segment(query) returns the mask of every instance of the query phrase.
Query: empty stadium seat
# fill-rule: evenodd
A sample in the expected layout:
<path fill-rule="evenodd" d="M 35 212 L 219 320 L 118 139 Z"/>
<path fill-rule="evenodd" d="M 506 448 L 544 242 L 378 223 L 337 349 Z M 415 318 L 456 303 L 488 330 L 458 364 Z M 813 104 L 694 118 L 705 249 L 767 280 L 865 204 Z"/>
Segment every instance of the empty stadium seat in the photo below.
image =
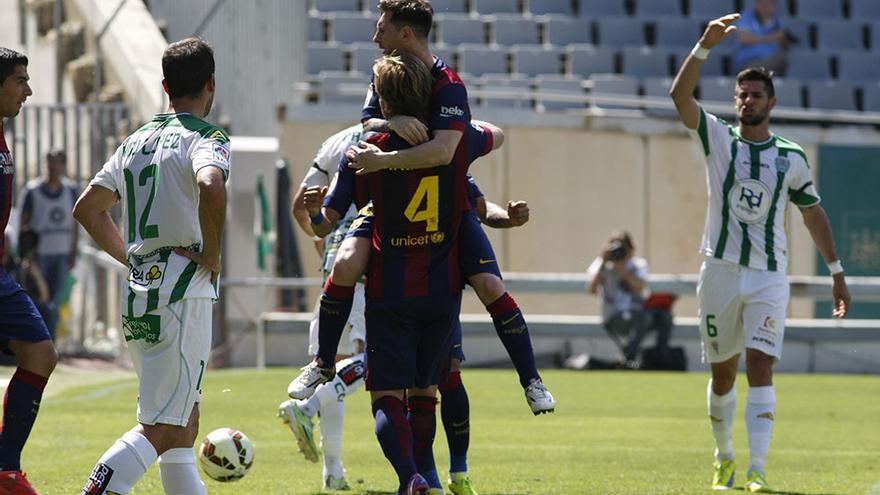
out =
<path fill-rule="evenodd" d="M 736 4 L 735 0 L 698 0 L 690 2 L 689 14 L 692 18 L 704 20 L 714 19 L 727 13 L 731 13 L 736 11 Z"/>
<path fill-rule="evenodd" d="M 636 19 L 623 17 L 606 17 L 597 19 L 596 29 L 599 45 L 618 48 L 624 46 L 639 45 L 645 45 L 644 25 L 641 21 Z"/>
<path fill-rule="evenodd" d="M 594 42 L 592 21 L 585 19 L 557 19 L 553 18 L 546 21 L 545 26 L 545 42 L 552 45 L 563 46 L 576 43 L 581 44 L 589 44 Z"/>
<path fill-rule="evenodd" d="M 491 97 L 491 93 L 514 92 L 518 95 L 532 92 L 532 84 L 530 79 L 517 78 L 513 78 L 506 76 L 493 75 L 488 75 L 481 78 L 481 84 L 482 88 L 485 92 L 490 94 L 490 96 L 482 98 L 482 105 L 486 107 L 501 108 L 531 109 L 533 105 L 531 98 Z"/>
<path fill-rule="evenodd" d="M 803 84 L 799 81 L 791 79 L 774 78 L 774 88 L 777 101 L 776 107 L 803 108 L 802 94 Z"/>
<path fill-rule="evenodd" d="M 880 112 L 880 86 L 876 81 L 862 86 L 862 111 Z"/>
<path fill-rule="evenodd" d="M 497 49 L 478 44 L 462 44 L 459 48 L 459 68 L 461 72 L 473 75 L 496 74 L 507 74 L 507 58 L 508 54 L 507 50 Z"/>
<path fill-rule="evenodd" d="M 635 16 L 644 18 L 660 16 L 668 16 L 679 17 L 683 15 L 682 8 L 682 4 L 680 0 L 635 0 Z"/>
<path fill-rule="evenodd" d="M 307 65 L 309 74 L 317 74 L 322 71 L 345 71 L 345 52 L 341 47 L 324 43 L 316 42 L 310 42 L 308 45 L 308 63 Z"/>
<path fill-rule="evenodd" d="M 517 14 L 521 13 L 517 0 L 471 0 L 472 8 L 475 12 L 485 15 L 490 14 Z"/>
<path fill-rule="evenodd" d="M 733 111 L 733 100 L 735 93 L 735 79 L 731 77 L 705 77 L 700 80 L 699 86 L 700 94 L 700 101 L 704 102 L 723 103 L 730 102 L 731 106 L 731 111 Z"/>
<path fill-rule="evenodd" d="M 634 76 L 641 78 L 655 76 L 668 76 L 670 68 L 670 52 L 664 48 L 658 47 L 625 47 L 622 53 L 622 73 Z"/>
<path fill-rule="evenodd" d="M 876 0 L 849 0 L 850 10 L 850 18 L 854 20 L 876 19 L 880 18 L 880 3 Z"/>
<path fill-rule="evenodd" d="M 843 2 L 839 0 L 798 0 L 795 4 L 795 15 L 800 18 L 825 19 L 842 17 L 843 12 L 842 5 Z"/>
<path fill-rule="evenodd" d="M 856 110 L 854 91 L 854 87 L 850 82 L 842 81 L 824 80 L 826 81 L 812 81 L 807 84 L 809 108 L 813 109 L 830 110 Z"/>
<path fill-rule="evenodd" d="M 581 79 L 567 78 L 559 76 L 542 76 L 535 79 L 536 92 L 538 109 L 546 111 L 562 111 L 583 109 L 586 105 L 582 102 L 554 101 L 545 99 L 541 97 L 541 92 L 549 92 L 566 95 L 583 95 L 585 94 Z"/>
<path fill-rule="evenodd" d="M 654 24 L 655 28 L 655 45 L 657 46 L 671 49 L 681 47 L 693 47 L 702 32 L 700 22 L 685 18 L 675 18 L 659 17 Z"/>
<path fill-rule="evenodd" d="M 790 53 L 788 59 L 788 69 L 785 76 L 803 80 L 812 80 L 829 79 L 831 75 L 829 58 L 826 53 L 809 51 L 798 50 Z"/>
<path fill-rule="evenodd" d="M 880 21 L 876 21 L 868 24 L 869 32 L 869 46 L 872 51 L 880 51 Z"/>
<path fill-rule="evenodd" d="M 573 45 L 568 47 L 567 52 L 567 74 L 578 77 L 587 78 L 592 74 L 597 73 L 602 74 L 615 72 L 614 61 L 614 53 L 610 49 L 603 47 L 598 47 L 587 45 Z"/>
<path fill-rule="evenodd" d="M 503 45 L 526 44 L 535 44 L 539 43 L 539 34 L 538 25 L 533 19 L 521 17 L 488 17 L 493 33 L 493 39 L 495 43 Z"/>
<path fill-rule="evenodd" d="M 540 46 L 520 45 L 515 47 L 511 50 L 513 65 L 513 72 L 517 74 L 521 74 L 533 76 L 544 74 L 561 74 L 562 70 L 561 59 L 562 51 L 557 48 L 545 48 Z"/>
<path fill-rule="evenodd" d="M 807 20 L 793 19 L 783 19 L 783 27 L 798 41 L 794 44 L 794 48 L 802 50 L 814 48 L 813 38 L 812 34 L 813 26 L 812 22 Z"/>
<path fill-rule="evenodd" d="M 599 95 L 629 97 L 638 97 L 638 80 L 631 76 L 615 74 L 594 74 L 589 79 L 589 84 L 591 88 L 590 94 L 595 96 Z M 624 109 L 633 110 L 638 108 L 636 107 L 610 104 L 606 103 L 593 103 L 592 108 L 609 109 Z"/>
<path fill-rule="evenodd" d="M 329 18 L 330 32 L 331 34 L 330 39 L 337 42 L 348 43 L 370 41 L 375 31 L 376 19 L 358 14 L 337 14 Z"/>
<path fill-rule="evenodd" d="M 849 81 L 875 81 L 880 80 L 880 55 L 859 50 L 851 50 L 847 51 L 842 51 L 837 54 L 838 66 L 838 71 L 837 78 Z"/>
<path fill-rule="evenodd" d="M 625 0 L 580 0 L 579 5 L 578 15 L 584 17 L 617 16 L 622 16 L 626 15 L 625 4 Z"/>
<path fill-rule="evenodd" d="M 701 71 L 701 76 L 715 77 L 725 75 L 724 68 L 724 56 L 713 52 L 712 56 L 708 57 L 703 63 Z M 685 48 L 682 48 L 672 51 L 673 59 L 673 73 L 678 71 L 691 51 L 690 49 Z"/>
<path fill-rule="evenodd" d="M 352 71 L 357 71 L 369 74 L 372 74 L 372 68 L 376 59 L 382 56 L 382 52 L 375 43 L 360 42 L 349 45 L 350 61 L 350 66 Z"/>
<path fill-rule="evenodd" d="M 350 11 L 359 11 L 358 0 L 314 0 L 314 7 L 316 11 L 323 12 Z"/>
<path fill-rule="evenodd" d="M 434 18 L 438 26 L 438 41 L 449 44 L 474 43 L 485 43 L 486 41 L 484 24 L 481 20 L 462 15 L 448 14 L 450 15 L 436 15 Z"/>
<path fill-rule="evenodd" d="M 549 15 L 570 16 L 574 15 L 571 0 L 531 0 L 528 4 L 528 11 L 534 15 Z"/>
<path fill-rule="evenodd" d="M 318 75 L 318 80 L 320 84 L 320 93 L 321 101 L 327 103 L 339 103 L 350 104 L 358 107 L 362 107 L 370 78 L 367 73 L 348 72 L 323 71 Z M 350 94 L 340 94 L 342 88 L 353 90 L 359 88 L 361 92 Z"/>
<path fill-rule="evenodd" d="M 831 20 L 821 20 L 816 23 L 816 37 L 817 49 L 829 51 L 857 49 L 863 49 L 863 25 L 856 22 L 838 19 Z"/>
<path fill-rule="evenodd" d="M 452 13 L 467 13 L 465 0 L 431 0 L 432 7 L 435 14 Z M 375 0 L 366 0 L 373 3 L 379 3 Z"/>
<path fill-rule="evenodd" d="M 642 80 L 642 85 L 644 96 L 663 99 L 672 104 L 669 94 L 673 79 L 668 77 L 649 77 Z M 645 108 L 646 114 L 661 117 L 678 117 L 677 111 L 673 108 L 662 108 L 647 106 Z"/>
<path fill-rule="evenodd" d="M 307 29 L 308 31 L 308 41 L 325 41 L 324 26 L 324 21 L 321 17 L 310 16 L 308 19 Z"/>

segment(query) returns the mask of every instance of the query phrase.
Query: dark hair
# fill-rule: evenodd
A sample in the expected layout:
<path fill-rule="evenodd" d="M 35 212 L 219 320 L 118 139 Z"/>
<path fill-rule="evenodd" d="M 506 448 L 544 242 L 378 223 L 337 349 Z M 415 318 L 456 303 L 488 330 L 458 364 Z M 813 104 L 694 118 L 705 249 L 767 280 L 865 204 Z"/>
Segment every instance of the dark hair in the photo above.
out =
<path fill-rule="evenodd" d="M 65 150 L 61 148 L 53 148 L 47 152 L 45 157 L 47 162 L 50 161 L 66 161 L 67 156 Z"/>
<path fill-rule="evenodd" d="M 373 68 L 375 89 L 381 100 L 393 110 L 395 114 L 413 116 L 425 122 L 428 112 L 428 104 L 433 90 L 433 80 L 430 72 L 426 65 L 417 57 L 412 54 L 395 50 L 393 53 L 378 59 Z"/>
<path fill-rule="evenodd" d="M 620 242 L 624 247 L 631 251 L 635 251 L 635 247 L 631 236 L 629 232 L 624 230 L 616 230 L 611 233 L 609 239 L 609 243 L 616 241 Z"/>
<path fill-rule="evenodd" d="M 433 9 L 429 1 L 425 0 L 379 0 L 379 9 L 384 13 L 390 15 L 390 22 L 394 24 L 398 29 L 405 25 L 410 26 L 415 33 L 426 39 L 428 36 L 432 27 L 433 19 Z"/>
<path fill-rule="evenodd" d="M 199 98 L 205 86 L 215 71 L 215 64 L 211 44 L 199 37 L 192 37 L 170 44 L 163 53 L 162 62 L 163 76 L 168 89 L 169 97 L 173 99 L 182 97 Z"/>
<path fill-rule="evenodd" d="M 7 48 L 0 47 L 0 84 L 3 84 L 8 77 L 14 73 L 17 66 L 21 65 L 26 67 L 28 64 L 28 58 L 23 54 Z"/>
<path fill-rule="evenodd" d="M 753 68 L 747 68 L 738 73 L 736 77 L 736 83 L 738 87 L 743 81 L 760 81 L 764 82 L 768 98 L 775 96 L 775 92 L 772 78 L 773 76 L 773 72 L 763 67 L 757 67 Z"/>

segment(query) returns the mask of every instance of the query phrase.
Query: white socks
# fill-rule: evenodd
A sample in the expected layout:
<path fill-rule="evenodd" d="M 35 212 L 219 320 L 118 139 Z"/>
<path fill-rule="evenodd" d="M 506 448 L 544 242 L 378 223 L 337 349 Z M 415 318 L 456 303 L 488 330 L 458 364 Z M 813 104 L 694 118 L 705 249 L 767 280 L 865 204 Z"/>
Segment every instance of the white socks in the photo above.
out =
<path fill-rule="evenodd" d="M 114 443 L 104 454 L 95 466 L 83 491 L 85 493 L 102 495 L 109 491 L 124 495 L 128 494 L 134 485 L 144 474 L 150 465 L 156 461 L 157 457 L 156 451 L 150 442 L 141 434 L 130 430 Z"/>
<path fill-rule="evenodd" d="M 343 401 L 334 401 L 321 408 L 320 420 L 321 445 L 324 457 L 324 480 L 328 475 L 332 475 L 338 479 L 344 477 L 344 471 L 341 458 L 342 448 L 345 405 Z"/>
<path fill-rule="evenodd" d="M 746 417 L 746 425 L 749 439 L 750 453 L 750 464 L 749 471 L 764 471 L 767 456 L 775 422 L 776 404 L 775 390 L 773 386 L 765 386 L 763 387 L 753 387 L 749 389 L 745 413 Z"/>
<path fill-rule="evenodd" d="M 722 396 L 716 395 L 712 389 L 712 381 L 710 378 L 707 391 L 708 399 L 708 406 L 711 425 L 716 445 L 716 450 L 715 455 L 717 460 L 726 460 L 733 459 L 732 427 L 736 408 L 736 390 L 734 386 L 728 393 Z"/>
<path fill-rule="evenodd" d="M 306 415 L 313 416 L 320 412 L 330 404 L 344 401 L 347 396 L 357 391 L 363 384 L 363 378 L 365 370 L 365 365 L 363 361 L 363 352 L 341 361 L 336 364 L 336 375 L 333 380 L 318 387 L 313 395 L 305 400 L 297 401 L 298 406 Z"/>
<path fill-rule="evenodd" d="M 207 491 L 205 485 L 200 478 L 197 468 L 194 448 L 173 448 L 163 453 L 158 459 L 161 478 L 166 495 L 206 495 Z"/>

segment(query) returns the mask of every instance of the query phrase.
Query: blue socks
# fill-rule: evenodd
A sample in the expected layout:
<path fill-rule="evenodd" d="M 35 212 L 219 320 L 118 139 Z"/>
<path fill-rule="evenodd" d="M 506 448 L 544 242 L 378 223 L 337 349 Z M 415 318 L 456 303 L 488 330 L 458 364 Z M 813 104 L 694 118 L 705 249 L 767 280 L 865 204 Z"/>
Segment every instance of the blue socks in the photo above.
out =
<path fill-rule="evenodd" d="M 408 400 L 409 413 L 408 418 L 413 434 L 413 455 L 418 471 L 426 480 L 432 488 L 442 488 L 437 471 L 433 454 L 433 443 L 436 432 L 436 407 L 437 401 L 435 397 L 411 396 Z"/>
<path fill-rule="evenodd" d="M 21 471 L 20 464 L 21 453 L 28 438 L 38 413 L 42 395 L 48 379 L 18 367 L 9 382 L 4 399 L 3 424 L 0 434 L 0 471 Z"/>
<path fill-rule="evenodd" d="M 318 342 L 319 344 L 317 356 L 321 359 L 323 367 L 330 368 L 334 365 L 340 339 L 350 316 L 353 301 L 354 287 L 337 286 L 328 277 L 320 302 Z"/>
<path fill-rule="evenodd" d="M 469 402 L 467 393 L 460 376 L 460 372 L 450 372 L 447 382 L 439 386 L 441 397 L 441 416 L 447 440 L 450 456 L 449 473 L 460 473 L 467 472 L 467 454 L 469 446 Z"/>
<path fill-rule="evenodd" d="M 412 433 L 408 419 L 407 421 L 406 405 L 399 399 L 389 396 L 384 396 L 373 402 L 372 407 L 375 423 L 375 433 L 385 455 L 395 469 L 399 479 L 399 491 L 405 490 L 406 484 L 417 471 L 413 456 L 413 446 Z"/>
<path fill-rule="evenodd" d="M 509 294 L 505 293 L 495 301 L 485 307 L 491 316 L 499 338 L 503 344 L 519 376 L 521 385 L 524 389 L 535 379 L 541 379 L 537 370 L 533 351 L 527 325 L 520 309 L 515 301 Z"/>

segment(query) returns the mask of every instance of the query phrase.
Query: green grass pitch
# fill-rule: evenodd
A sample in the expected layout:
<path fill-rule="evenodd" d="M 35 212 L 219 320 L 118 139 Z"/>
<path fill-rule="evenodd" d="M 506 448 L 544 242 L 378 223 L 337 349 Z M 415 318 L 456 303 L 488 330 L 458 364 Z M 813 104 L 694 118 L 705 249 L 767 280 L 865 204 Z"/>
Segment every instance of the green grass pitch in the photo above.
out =
<path fill-rule="evenodd" d="M 470 473 L 481 495 L 572 494 L 708 494 L 712 443 L 705 406 L 706 375 L 700 373 L 594 372 L 547 371 L 544 377 L 559 402 L 556 414 L 532 417 L 512 371 L 465 370 L 462 377 L 468 389 L 472 407 Z M 776 381 L 779 399 L 776 428 L 768 465 L 769 482 L 783 493 L 880 495 L 880 380 L 869 376 L 779 375 Z M 55 378 L 57 383 L 43 402 L 41 413 L 22 462 L 36 488 L 45 495 L 78 493 L 98 456 L 134 422 L 136 385 L 130 374 L 118 380 L 81 385 L 89 381 L 62 369 Z M 273 369 L 263 372 L 239 369 L 210 371 L 206 378 L 200 433 L 227 426 L 243 430 L 255 443 L 255 462 L 249 474 L 238 483 L 207 482 L 210 494 L 310 494 L 319 493 L 321 466 L 309 463 L 297 452 L 292 435 L 275 416 L 276 407 L 285 397 L 286 386 L 298 369 Z M 367 393 L 359 392 L 348 401 L 343 458 L 355 493 L 392 493 L 396 486 L 392 470 L 375 440 Z M 736 483 L 744 482 L 748 453 L 742 413 L 746 395 L 744 375 L 738 387 L 738 423 L 733 435 L 740 467 Z M 157 467 L 152 468 L 134 490 L 134 495 L 163 494 Z M 442 428 L 439 424 L 435 450 L 441 477 L 445 478 L 448 457 Z"/>

